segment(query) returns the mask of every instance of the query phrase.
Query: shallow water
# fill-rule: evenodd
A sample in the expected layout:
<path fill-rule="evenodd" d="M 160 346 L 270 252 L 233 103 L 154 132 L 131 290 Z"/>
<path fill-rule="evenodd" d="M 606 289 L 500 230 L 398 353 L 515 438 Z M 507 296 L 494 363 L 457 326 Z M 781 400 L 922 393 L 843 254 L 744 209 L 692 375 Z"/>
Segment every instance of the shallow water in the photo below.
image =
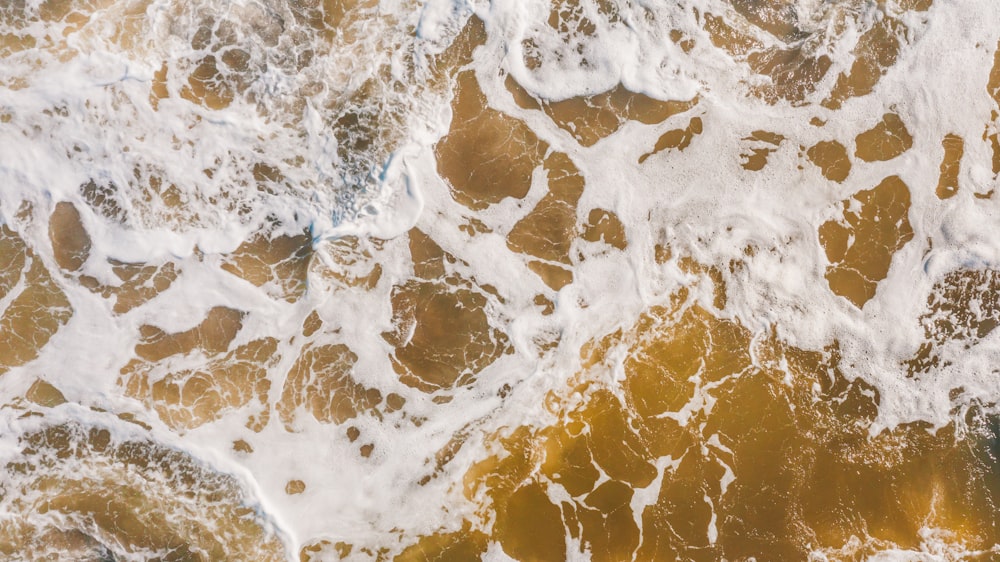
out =
<path fill-rule="evenodd" d="M 656 3 L 609 0 L 428 1 L 376 0 L 19 0 L 0 7 L 0 447 L 0 553 L 12 560 L 990 560 L 1000 555 L 999 391 L 1000 247 L 996 186 L 1000 165 L 1000 14 L 990 2 L 750 0 Z"/>

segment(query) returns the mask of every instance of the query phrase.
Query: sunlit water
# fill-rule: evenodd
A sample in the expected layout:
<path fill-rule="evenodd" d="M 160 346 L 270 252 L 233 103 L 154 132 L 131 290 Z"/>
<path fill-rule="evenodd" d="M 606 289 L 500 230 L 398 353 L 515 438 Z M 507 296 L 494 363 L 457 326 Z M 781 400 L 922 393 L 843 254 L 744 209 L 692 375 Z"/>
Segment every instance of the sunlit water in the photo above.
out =
<path fill-rule="evenodd" d="M 11 0 L 0 6 L 0 554 L 11 560 L 992 560 L 1000 556 L 1000 219 L 995 192 L 1000 165 L 1000 10 L 988 1 L 711 0 L 671 3 L 618 0 L 466 2 L 454 0 Z"/>

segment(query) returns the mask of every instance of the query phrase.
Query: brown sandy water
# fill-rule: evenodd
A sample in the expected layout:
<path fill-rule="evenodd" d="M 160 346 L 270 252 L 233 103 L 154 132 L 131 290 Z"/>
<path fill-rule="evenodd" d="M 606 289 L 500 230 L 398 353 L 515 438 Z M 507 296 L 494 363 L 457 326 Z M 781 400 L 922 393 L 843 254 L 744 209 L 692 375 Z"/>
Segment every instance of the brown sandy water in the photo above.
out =
<path fill-rule="evenodd" d="M 22 426 L 0 485 L 0 553 L 22 560 L 474 560 L 503 554 L 516 560 L 864 560 L 889 551 L 923 552 L 937 560 L 991 560 L 1000 555 L 1000 473 L 996 406 L 958 384 L 951 390 L 949 423 L 882 423 L 883 392 L 847 359 L 841 340 L 807 348 L 793 343 L 796 326 L 755 322 L 734 312 L 760 256 L 779 249 L 749 244 L 716 261 L 704 247 L 650 238 L 653 212 L 637 222 L 627 204 L 599 192 L 634 189 L 636 174 L 621 172 L 621 185 L 606 185 L 585 156 L 633 135 L 642 146 L 622 167 L 673 169 L 717 133 L 711 98 L 661 99 L 619 85 L 567 99 L 550 99 L 529 90 L 509 70 L 487 64 L 488 26 L 473 14 L 423 71 L 414 52 L 379 68 L 360 84 L 340 84 L 367 47 L 368 22 L 393 19 L 373 2 L 322 1 L 241 5 L 241 20 L 170 4 L 185 56 L 161 55 L 149 81 L 143 111 L 165 114 L 181 106 L 195 112 L 189 128 L 243 106 L 292 130 L 314 110 L 334 142 L 339 176 L 348 186 L 367 186 L 409 131 L 407 96 L 449 104 L 452 118 L 431 151 L 444 203 L 395 238 L 354 234 L 317 242 L 307 227 L 253 211 L 261 202 L 311 193 L 296 174 L 309 163 L 265 153 L 196 170 L 207 181 L 232 175 L 225 190 L 196 189 L 150 163 L 82 182 L 74 199 L 24 205 L 0 230 L 0 384 L 6 384 L 4 410 Z M 724 156 L 743 177 L 764 181 L 798 149 L 797 165 L 829 203 L 808 235 L 815 245 L 815 282 L 858 318 L 881 305 L 902 255 L 916 244 L 928 188 L 935 203 L 990 201 L 992 190 L 966 184 L 971 169 L 1000 170 L 995 123 L 987 123 L 981 139 L 958 130 L 921 145 L 919 123 L 890 107 L 841 127 L 836 111 L 873 93 L 918 31 L 907 26 L 933 7 L 929 0 L 898 1 L 856 35 L 849 68 L 838 67 L 823 47 L 850 28 L 859 2 L 837 2 L 821 33 L 800 18 L 794 1 L 734 1 L 692 10 L 695 26 L 667 34 L 684 54 L 709 49 L 749 72 L 745 95 L 775 112 L 816 105 L 825 118 L 734 133 Z M 371 521 L 323 520 L 312 534 L 282 530 L 282 513 L 315 509 L 308 497 L 330 485 L 305 467 L 268 489 L 267 457 L 284 455 L 280 443 L 319 429 L 346 452 L 337 459 L 375 474 L 395 462 L 386 429 L 419 432 L 464 408 L 472 412 L 439 442 L 413 443 L 419 462 L 393 484 L 440 493 L 423 506 L 431 523 L 356 533 L 396 505 L 365 506 Z M 974 356 L 1000 322 L 998 270 L 981 261 L 954 268 L 937 280 L 911 316 L 923 340 L 897 367 L 899 378 L 919 382 L 947 376 L 957 349 Z M 0 56 L 21 63 L 36 47 L 72 59 L 72 38 L 104 38 L 125 50 L 149 50 L 142 26 L 153 3 L 68 1 L 0 7 Z M 200 249 L 147 261 L 118 259 L 100 244 L 107 229 L 162 225 L 182 232 L 220 217 L 253 224 L 230 252 Z M 105 366 L 107 405 L 66 399 L 82 392 L 51 367 L 63 336 L 97 310 L 129 336 Z M 601 307 L 587 287 L 600 261 L 681 280 L 606 324 L 578 327 L 563 310 Z M 541 25 L 567 42 L 598 36 L 598 22 L 622 23 L 626 17 L 615 2 L 559 2 Z M 203 306 L 197 318 L 172 313 L 201 275 L 225 280 L 204 291 L 248 291 L 260 300 Z M 294 95 L 268 99 L 258 81 L 271 67 L 302 75 Z M 526 40 L 524 67 L 543 73 L 545 44 Z M 977 95 L 1000 101 L 1000 62 L 994 63 Z M 931 174 L 915 182 L 902 162 L 929 153 Z M 483 267 L 482 248 L 490 248 L 493 269 L 516 272 L 505 285 Z M 527 337 L 517 331 L 519 316 L 545 326 Z M 181 445 L 188 435 L 197 439 L 201 457 Z M 331 63 L 323 49 L 347 54 Z M 535 371 L 510 375 L 509 365 Z"/>

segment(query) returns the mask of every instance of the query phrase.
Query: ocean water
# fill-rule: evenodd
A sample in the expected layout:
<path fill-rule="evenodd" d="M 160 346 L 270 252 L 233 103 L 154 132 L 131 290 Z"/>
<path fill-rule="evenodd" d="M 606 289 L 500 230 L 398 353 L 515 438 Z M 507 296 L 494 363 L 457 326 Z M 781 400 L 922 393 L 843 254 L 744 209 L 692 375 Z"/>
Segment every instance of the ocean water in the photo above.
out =
<path fill-rule="evenodd" d="M 8 560 L 511 560 L 948 561 L 1000 559 L 1000 194 L 1000 6 L 984 0 L 424 0 L 5 0 L 0 6 L 0 555 Z"/>

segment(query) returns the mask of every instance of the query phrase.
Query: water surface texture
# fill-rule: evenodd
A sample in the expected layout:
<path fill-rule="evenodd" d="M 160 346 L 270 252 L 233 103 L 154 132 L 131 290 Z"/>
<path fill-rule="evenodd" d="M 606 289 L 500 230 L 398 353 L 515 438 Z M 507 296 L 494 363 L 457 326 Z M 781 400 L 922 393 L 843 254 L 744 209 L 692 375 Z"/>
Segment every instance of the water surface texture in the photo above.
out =
<path fill-rule="evenodd" d="M 1000 286 L 1000 4 L 985 0 L 8 0 L 0 3 L 0 557 L 6 560 L 321 561 L 986 561 L 1000 558 Z"/>

